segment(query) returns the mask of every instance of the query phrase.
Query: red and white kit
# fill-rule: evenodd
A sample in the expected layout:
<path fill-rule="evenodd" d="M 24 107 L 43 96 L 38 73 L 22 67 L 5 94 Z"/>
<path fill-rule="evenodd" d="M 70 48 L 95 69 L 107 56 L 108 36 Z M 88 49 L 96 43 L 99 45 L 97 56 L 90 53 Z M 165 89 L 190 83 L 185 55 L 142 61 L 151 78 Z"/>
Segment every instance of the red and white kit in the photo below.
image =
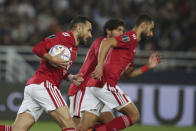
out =
<path fill-rule="evenodd" d="M 67 47 L 70 50 L 71 54 L 71 59 L 69 63 L 69 68 L 75 60 L 77 55 L 78 48 L 75 44 L 75 40 L 73 34 L 69 31 L 66 32 L 61 32 L 50 36 L 46 38 L 42 41 L 34 46 L 32 50 L 36 55 L 42 58 L 41 62 L 39 67 L 34 74 L 27 83 L 24 92 L 24 98 L 21 106 L 18 112 L 19 113 L 28 112 L 37 120 L 44 110 L 47 112 L 50 111 L 54 110 L 58 108 L 66 105 L 66 104 L 58 88 L 59 88 L 60 84 L 63 79 L 66 79 L 69 74 L 68 69 L 64 68 L 55 68 L 50 65 L 46 60 L 41 57 L 46 53 L 55 45 L 63 45 Z"/>
<path fill-rule="evenodd" d="M 101 109 L 102 109 L 103 105 L 106 105 L 112 109 L 116 109 L 118 110 L 130 103 L 132 102 L 130 98 L 121 90 L 117 84 L 120 78 L 123 73 L 129 66 L 132 67 L 133 65 L 134 58 L 135 54 L 135 50 L 137 46 L 138 43 L 136 37 L 136 32 L 132 30 L 129 31 L 120 36 L 116 37 L 117 43 L 118 41 L 117 47 L 113 48 L 110 49 L 106 58 L 104 65 L 103 72 L 103 76 L 101 81 L 90 78 L 87 84 L 86 90 L 83 99 L 81 108 L 81 112 L 85 110 L 93 113 L 97 115 L 99 115 Z"/>
<path fill-rule="evenodd" d="M 106 37 L 101 37 L 97 39 L 96 39 L 91 46 L 87 54 L 84 62 L 79 72 L 80 73 L 82 73 L 82 78 L 83 76 L 84 80 L 79 86 L 75 86 L 73 83 L 71 84 L 69 89 L 68 94 L 70 101 L 70 112 L 73 118 L 73 116 L 76 116 L 81 117 L 81 115 L 80 111 L 82 102 L 85 92 L 86 85 L 88 81 L 91 77 L 91 74 L 94 70 L 97 64 L 97 61 L 99 49 L 102 41 Z M 103 107 L 105 108 L 101 111 L 104 112 L 109 111 L 111 110 L 107 107 Z"/>

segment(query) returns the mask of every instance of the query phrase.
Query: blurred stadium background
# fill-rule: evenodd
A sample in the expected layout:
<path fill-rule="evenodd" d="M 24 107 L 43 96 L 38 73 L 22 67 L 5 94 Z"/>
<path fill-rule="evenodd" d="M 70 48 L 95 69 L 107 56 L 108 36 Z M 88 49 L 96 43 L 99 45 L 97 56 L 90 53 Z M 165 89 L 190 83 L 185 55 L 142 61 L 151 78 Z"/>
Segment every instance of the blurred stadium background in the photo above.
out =
<path fill-rule="evenodd" d="M 102 28 L 105 22 L 110 18 L 122 18 L 127 23 L 127 30 L 133 26 L 135 18 L 142 12 L 148 12 L 155 18 L 157 23 L 155 31 L 155 36 L 150 40 L 146 42 L 141 41 L 138 46 L 135 61 L 135 67 L 140 66 L 145 64 L 150 53 L 154 51 L 159 51 L 162 56 L 161 64 L 154 70 L 146 73 L 142 76 L 128 81 L 120 80 L 120 84 L 123 90 L 133 99 L 141 113 L 141 119 L 138 125 L 126 130 L 139 131 L 167 130 L 189 131 L 196 130 L 196 51 L 196 0 L 0 0 L 0 78 L 0 124 L 10 124 L 15 119 L 16 113 L 19 107 L 23 97 L 23 91 L 25 83 L 33 74 L 39 65 L 39 58 L 31 52 L 31 47 L 37 43 L 45 37 L 59 31 L 65 31 L 71 19 L 78 15 L 84 15 L 92 18 L 94 22 L 93 27 L 93 40 L 102 35 Z M 43 115 L 40 120 L 31 130 L 33 131 L 46 130 L 50 131 L 55 130 L 60 130 L 48 116 Z M 77 73 L 86 55 L 89 45 L 80 47 L 77 60 L 71 69 L 71 73 Z M 66 94 L 67 90 L 69 86 L 69 82 L 63 82 L 61 89 L 65 98 L 69 104 Z"/>

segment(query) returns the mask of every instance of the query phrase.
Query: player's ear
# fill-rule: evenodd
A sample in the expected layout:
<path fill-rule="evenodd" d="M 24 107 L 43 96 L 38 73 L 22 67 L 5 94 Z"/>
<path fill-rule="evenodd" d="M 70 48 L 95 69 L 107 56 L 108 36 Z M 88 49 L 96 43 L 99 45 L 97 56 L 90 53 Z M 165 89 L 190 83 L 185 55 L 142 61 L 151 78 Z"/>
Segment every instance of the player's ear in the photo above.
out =
<path fill-rule="evenodd" d="M 147 23 L 146 22 L 142 22 L 140 25 L 141 28 L 144 29 L 145 29 L 147 25 L 146 26 Z"/>
<path fill-rule="evenodd" d="M 82 25 L 78 24 L 76 26 L 76 31 L 79 32 L 81 31 L 81 26 Z"/>
<path fill-rule="evenodd" d="M 107 29 L 106 30 L 106 34 L 110 36 L 111 36 L 111 30 Z"/>

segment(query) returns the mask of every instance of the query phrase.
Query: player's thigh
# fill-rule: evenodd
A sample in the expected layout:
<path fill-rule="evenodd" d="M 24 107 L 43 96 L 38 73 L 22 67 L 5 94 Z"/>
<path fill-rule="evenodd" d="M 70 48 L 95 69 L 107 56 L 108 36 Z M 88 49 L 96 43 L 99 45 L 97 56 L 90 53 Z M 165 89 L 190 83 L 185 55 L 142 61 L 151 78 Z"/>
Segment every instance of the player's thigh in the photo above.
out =
<path fill-rule="evenodd" d="M 114 114 L 113 114 L 111 109 L 109 107 L 105 105 L 101 111 L 99 118 L 99 122 L 100 122 L 105 124 L 109 122 L 115 118 Z"/>
<path fill-rule="evenodd" d="M 12 127 L 12 131 L 26 131 L 30 129 L 35 122 L 35 121 L 32 115 L 26 112 L 18 114 L 14 123 Z"/>
<path fill-rule="evenodd" d="M 48 112 L 51 117 L 57 122 L 60 127 L 64 129 L 65 128 L 69 128 L 73 127 L 72 128 L 74 127 L 74 123 L 73 122 L 68 108 L 66 107 L 68 106 L 65 106 L 61 107 L 55 110 Z"/>
<path fill-rule="evenodd" d="M 35 122 L 39 119 L 40 115 L 42 114 L 44 110 L 35 100 L 35 99 L 32 98 L 32 92 L 31 94 L 32 86 L 33 85 L 28 85 L 30 86 L 26 86 L 24 92 L 24 97 L 21 105 L 19 109 L 17 114 L 19 115 L 17 116 L 21 116 L 19 114 L 25 113 L 25 112 L 29 114 L 33 117 Z"/>
<path fill-rule="evenodd" d="M 95 125 L 98 120 L 98 116 L 91 112 L 85 111 L 83 111 L 82 114 L 81 121 L 79 125 L 78 124 L 78 129 L 81 131 L 85 131 L 91 128 Z"/>
<path fill-rule="evenodd" d="M 74 116 L 73 118 L 72 116 L 72 119 L 74 123 L 77 127 L 78 124 L 79 126 L 80 120 L 82 118 Z"/>
<path fill-rule="evenodd" d="M 133 123 L 137 123 L 135 122 L 139 121 L 139 119 L 140 115 L 138 110 L 134 103 L 132 103 L 134 102 L 130 103 L 119 110 L 119 112 L 124 113 L 122 114 L 130 116 L 130 118 L 131 118 Z"/>

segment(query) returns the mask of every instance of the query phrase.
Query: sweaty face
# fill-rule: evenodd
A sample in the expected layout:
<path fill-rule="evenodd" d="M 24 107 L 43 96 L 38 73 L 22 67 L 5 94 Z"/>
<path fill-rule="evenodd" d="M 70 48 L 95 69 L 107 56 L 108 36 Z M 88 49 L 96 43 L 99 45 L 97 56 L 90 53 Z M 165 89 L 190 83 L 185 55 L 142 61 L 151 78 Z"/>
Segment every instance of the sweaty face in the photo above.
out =
<path fill-rule="evenodd" d="M 92 32 L 92 27 L 91 23 L 87 21 L 86 24 L 82 24 L 81 26 L 81 30 L 78 36 L 78 41 L 79 39 L 80 43 L 87 44 L 91 37 L 92 37 L 91 30 Z"/>
<path fill-rule="evenodd" d="M 146 27 L 142 33 L 141 34 L 141 39 L 146 40 L 151 39 L 149 38 L 153 37 L 154 23 L 155 22 L 150 22 L 152 23 L 146 23 Z"/>
<path fill-rule="evenodd" d="M 110 37 L 115 37 L 123 34 L 125 30 L 126 29 L 122 26 L 118 26 L 117 28 L 112 30 L 111 33 Z"/>

